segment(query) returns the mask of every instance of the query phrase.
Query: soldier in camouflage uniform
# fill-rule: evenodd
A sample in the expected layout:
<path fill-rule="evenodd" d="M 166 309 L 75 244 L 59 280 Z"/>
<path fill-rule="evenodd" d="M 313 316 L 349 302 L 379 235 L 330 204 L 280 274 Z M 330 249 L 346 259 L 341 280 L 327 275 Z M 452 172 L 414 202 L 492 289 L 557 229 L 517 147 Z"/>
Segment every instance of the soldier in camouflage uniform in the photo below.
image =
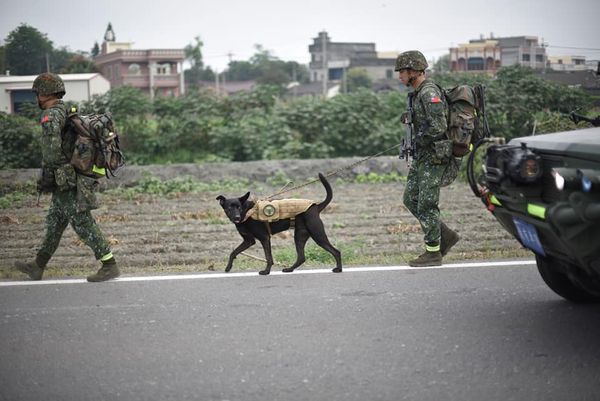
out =
<path fill-rule="evenodd" d="M 58 247 L 62 235 L 69 223 L 83 242 L 92 249 L 96 258 L 102 262 L 102 266 L 98 272 L 88 277 L 87 280 L 93 282 L 103 281 L 118 277 L 120 273 L 107 241 L 97 225 L 91 213 L 91 209 L 98 208 L 94 191 L 98 183 L 92 178 L 77 174 L 70 162 L 75 139 L 66 134 L 65 126 L 67 119 L 67 112 L 62 99 L 65 93 L 64 83 L 59 76 L 51 73 L 42 73 L 34 80 L 32 90 L 36 95 L 39 106 L 42 110 L 40 122 L 42 126 L 42 176 L 38 183 L 38 192 L 52 192 L 52 201 L 46 220 L 46 232 L 44 240 L 35 260 L 26 263 L 17 261 L 15 267 L 33 280 L 41 280 L 47 263 Z"/>
<path fill-rule="evenodd" d="M 436 84 L 424 76 L 428 63 L 420 51 L 407 51 L 400 54 L 396 61 L 395 71 L 399 71 L 399 78 L 402 83 L 414 89 L 409 95 L 409 102 L 412 106 L 412 114 L 409 119 L 405 114 L 402 122 L 412 122 L 412 127 L 415 138 L 414 160 L 410 167 L 403 199 L 404 204 L 419 221 L 423 230 L 426 252 L 410 261 L 408 265 L 417 267 L 428 266 L 438 266 L 442 264 L 442 258 L 459 239 L 458 234 L 450 229 L 440 221 L 439 198 L 442 180 L 452 157 L 451 141 L 446 139 L 447 121 L 447 105 L 442 92 Z"/>

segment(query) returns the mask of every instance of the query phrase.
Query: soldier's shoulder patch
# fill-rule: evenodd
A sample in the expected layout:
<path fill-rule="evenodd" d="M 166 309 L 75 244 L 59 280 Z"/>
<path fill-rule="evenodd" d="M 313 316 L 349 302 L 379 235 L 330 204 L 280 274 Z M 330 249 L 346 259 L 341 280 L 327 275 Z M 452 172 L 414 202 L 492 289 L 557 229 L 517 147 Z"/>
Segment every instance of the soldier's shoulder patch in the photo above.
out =
<path fill-rule="evenodd" d="M 42 125 L 53 120 L 53 118 L 52 114 L 48 113 L 47 113 L 43 115 L 40 121 L 40 125 L 41 123 Z"/>

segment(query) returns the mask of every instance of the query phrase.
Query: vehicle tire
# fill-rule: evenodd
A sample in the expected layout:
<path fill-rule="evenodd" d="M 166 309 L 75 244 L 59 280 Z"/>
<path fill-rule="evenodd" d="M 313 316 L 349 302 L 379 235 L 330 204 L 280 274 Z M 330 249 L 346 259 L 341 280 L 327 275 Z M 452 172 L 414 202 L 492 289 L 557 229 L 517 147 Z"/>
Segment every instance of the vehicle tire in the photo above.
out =
<path fill-rule="evenodd" d="M 539 273 L 544 281 L 555 293 L 568 300 L 577 303 L 585 303 L 600 302 L 600 297 L 590 293 L 572 282 L 567 275 L 560 272 L 560 270 L 552 266 L 563 265 L 566 263 L 557 259 L 536 255 L 536 260 Z"/>

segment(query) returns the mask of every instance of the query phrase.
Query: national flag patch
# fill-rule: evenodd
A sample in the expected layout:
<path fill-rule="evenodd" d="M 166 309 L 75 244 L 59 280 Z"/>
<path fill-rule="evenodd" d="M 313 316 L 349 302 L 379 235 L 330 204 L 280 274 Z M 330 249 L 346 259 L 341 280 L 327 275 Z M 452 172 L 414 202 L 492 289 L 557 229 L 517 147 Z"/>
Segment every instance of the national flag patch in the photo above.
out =
<path fill-rule="evenodd" d="M 39 123 L 43 124 L 49 121 L 49 117 L 50 116 L 46 115 L 41 119 L 41 122 Z"/>
<path fill-rule="evenodd" d="M 433 103 L 440 103 L 441 101 L 441 99 L 437 96 L 433 96 L 435 97 L 432 97 L 430 102 Z"/>

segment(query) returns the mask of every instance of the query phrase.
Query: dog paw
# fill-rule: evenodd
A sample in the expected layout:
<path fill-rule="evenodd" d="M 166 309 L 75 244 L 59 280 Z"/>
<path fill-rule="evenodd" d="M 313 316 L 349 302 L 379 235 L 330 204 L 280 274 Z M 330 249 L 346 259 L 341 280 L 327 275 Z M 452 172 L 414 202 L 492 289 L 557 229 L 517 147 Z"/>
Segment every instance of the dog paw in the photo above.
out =
<path fill-rule="evenodd" d="M 283 271 L 281 272 L 288 273 L 292 272 L 295 270 L 292 268 L 285 268 L 281 270 Z"/>
<path fill-rule="evenodd" d="M 342 272 L 342 268 L 341 267 L 337 267 L 333 269 L 332 272 L 336 273 L 340 273 Z"/>
<path fill-rule="evenodd" d="M 269 275 L 270 271 L 266 270 L 262 270 L 264 271 L 259 271 L 259 275 Z"/>

